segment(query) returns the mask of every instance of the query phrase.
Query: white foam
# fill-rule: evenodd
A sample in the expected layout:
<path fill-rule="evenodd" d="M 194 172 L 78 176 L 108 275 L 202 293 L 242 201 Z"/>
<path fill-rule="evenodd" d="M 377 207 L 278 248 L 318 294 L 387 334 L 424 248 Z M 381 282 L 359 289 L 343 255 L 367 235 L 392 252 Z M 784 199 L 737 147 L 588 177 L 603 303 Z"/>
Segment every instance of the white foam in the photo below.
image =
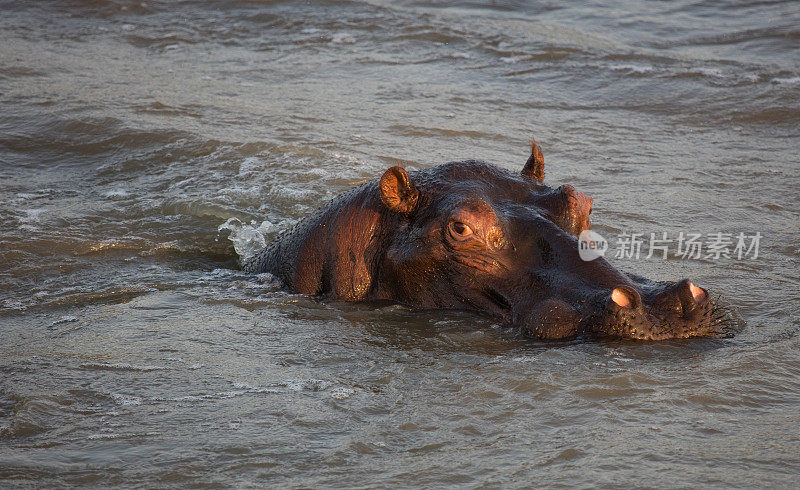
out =
<path fill-rule="evenodd" d="M 248 394 L 265 394 L 263 393 L 274 394 L 279 393 L 279 391 L 272 387 L 266 387 L 252 386 L 245 383 L 233 382 L 235 390 L 216 393 L 214 396 L 222 398 L 231 398 Z M 210 398 L 208 395 L 203 398 Z"/>
<path fill-rule="evenodd" d="M 800 77 L 794 77 L 790 78 L 776 78 L 772 79 L 772 82 L 782 84 L 796 84 L 800 83 Z"/>
<path fill-rule="evenodd" d="M 472 57 L 473 56 L 469 53 L 463 52 L 455 52 L 450 55 L 452 58 L 459 59 L 471 59 Z"/>
<path fill-rule="evenodd" d="M 264 170 L 264 164 L 262 159 L 258 157 L 248 157 L 243 159 L 239 165 L 238 176 L 248 176 Z"/>
<path fill-rule="evenodd" d="M 129 197 L 131 194 L 123 189 L 116 189 L 105 192 L 103 195 L 103 197 L 111 199 L 117 199 Z"/>
<path fill-rule="evenodd" d="M 234 185 L 234 186 L 223 188 L 218 191 L 218 195 L 236 198 L 252 199 L 257 198 L 261 193 L 261 186 L 257 185 L 254 185 L 247 187 L 239 185 Z"/>
<path fill-rule="evenodd" d="M 111 396 L 115 403 L 119 405 L 128 406 L 132 405 L 134 406 L 141 405 L 143 398 L 134 396 L 115 393 L 111 395 Z"/>
<path fill-rule="evenodd" d="M 328 171 L 325 169 L 319 167 L 315 167 L 304 171 L 304 175 L 309 176 L 324 177 L 328 175 Z"/>
<path fill-rule="evenodd" d="M 39 221 L 41 216 L 49 210 L 45 208 L 37 208 L 35 209 L 25 209 L 19 210 L 26 215 L 20 218 L 19 217 L 19 221 L 25 223 L 29 223 Z"/>
<path fill-rule="evenodd" d="M 320 391 L 326 389 L 331 384 L 328 382 L 323 380 L 311 379 L 305 380 L 288 380 L 281 384 L 294 391 Z"/>
<path fill-rule="evenodd" d="M 87 438 L 88 440 L 109 439 L 114 439 L 120 437 L 120 435 L 115 433 L 105 433 L 101 434 L 93 434 L 88 436 Z"/>
<path fill-rule="evenodd" d="M 331 396 L 335 399 L 346 399 L 352 396 L 356 393 L 356 390 L 352 388 L 338 387 L 331 390 Z"/>
<path fill-rule="evenodd" d="M 49 188 L 44 190 L 32 193 L 17 193 L 16 195 L 20 200 L 25 201 L 43 198 L 50 196 L 50 192 Z"/>
<path fill-rule="evenodd" d="M 293 187 L 274 187 L 269 190 L 269 193 L 274 196 L 283 199 L 288 199 L 294 201 L 296 201 L 313 197 L 317 197 L 319 193 L 315 190 L 307 188 Z"/>
<path fill-rule="evenodd" d="M 178 357 L 168 357 L 164 359 L 167 361 L 178 362 L 180 363 L 187 364 L 187 368 L 191 370 L 195 370 L 204 367 L 204 365 L 200 363 L 196 363 L 188 364 L 186 360 L 182 358 Z"/>
<path fill-rule="evenodd" d="M 145 372 L 161 370 L 165 370 L 168 368 L 161 366 L 148 365 L 140 366 L 134 365 L 127 363 L 114 363 L 92 362 L 81 363 L 79 367 L 84 368 L 94 369 L 115 370 L 120 370 L 141 371 Z"/>
<path fill-rule="evenodd" d="M 711 68 L 697 68 L 696 72 L 701 74 L 701 75 L 710 77 L 723 78 L 724 76 L 722 72 L 720 70 Z"/>
<path fill-rule="evenodd" d="M 641 73 L 639 74 L 647 73 L 655 71 L 655 67 L 647 65 L 622 64 L 624 65 L 613 65 L 609 68 L 616 71 L 626 71 L 634 73 Z"/>
<path fill-rule="evenodd" d="M 306 391 L 320 392 L 326 390 L 330 386 L 330 382 L 314 379 L 297 379 L 270 383 L 265 386 L 254 386 L 250 384 L 242 382 L 231 382 L 234 389 L 230 390 L 207 394 L 195 395 L 188 395 L 172 398 L 153 398 L 156 401 L 193 402 L 207 400 L 232 398 L 254 394 L 276 394 L 285 393 L 286 389 L 297 392 Z M 348 398 L 356 393 L 357 389 L 342 387 L 337 387 L 331 391 L 331 396 L 338 399 L 343 399 Z"/>
<path fill-rule="evenodd" d="M 233 398 L 237 396 L 241 396 L 249 391 L 243 390 L 236 390 L 238 391 L 234 391 L 222 392 L 216 394 L 216 395 L 221 398 Z"/>
<path fill-rule="evenodd" d="M 511 56 L 509 57 L 501 57 L 500 60 L 505 63 L 510 64 L 515 64 L 525 59 L 525 57 L 523 56 Z"/>
<path fill-rule="evenodd" d="M 238 274 L 238 271 L 233 270 L 229 269 L 216 268 L 205 274 L 215 279 L 228 278 Z"/>
<path fill-rule="evenodd" d="M 352 34 L 345 32 L 334 33 L 331 39 L 331 43 L 336 44 L 352 44 L 356 42 L 356 38 Z"/>
<path fill-rule="evenodd" d="M 754 83 L 759 81 L 760 79 L 760 77 L 758 75 L 754 74 L 751 73 L 744 76 L 745 79 L 750 82 Z"/>
<path fill-rule="evenodd" d="M 78 317 L 76 316 L 62 316 L 61 318 L 51 323 L 51 326 L 55 326 L 60 324 L 74 322 L 78 321 Z"/>

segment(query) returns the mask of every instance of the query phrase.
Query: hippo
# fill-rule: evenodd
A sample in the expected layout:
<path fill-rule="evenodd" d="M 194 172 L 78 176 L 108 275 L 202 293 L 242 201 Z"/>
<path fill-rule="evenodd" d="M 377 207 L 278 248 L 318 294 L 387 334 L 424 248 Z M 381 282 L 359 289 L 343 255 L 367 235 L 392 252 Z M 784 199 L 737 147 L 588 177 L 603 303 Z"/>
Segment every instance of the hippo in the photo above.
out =
<path fill-rule="evenodd" d="M 490 316 L 518 330 L 521 334 L 541 340 L 609 337 L 644 340 L 721 336 L 728 333 L 709 292 L 686 279 L 675 282 L 657 282 L 619 271 L 602 257 L 587 261 L 580 258 L 578 235 L 591 228 L 592 199 L 569 184 L 554 188 L 544 184 L 544 159 L 540 146 L 532 140 L 530 156 L 520 172 L 513 172 L 479 160 L 457 161 L 410 173 L 400 166 L 391 167 L 380 177 L 338 196 L 282 234 L 259 253 L 242 265 L 245 272 L 273 274 L 291 291 L 349 302 L 390 301 L 415 308 L 467 310 Z"/>

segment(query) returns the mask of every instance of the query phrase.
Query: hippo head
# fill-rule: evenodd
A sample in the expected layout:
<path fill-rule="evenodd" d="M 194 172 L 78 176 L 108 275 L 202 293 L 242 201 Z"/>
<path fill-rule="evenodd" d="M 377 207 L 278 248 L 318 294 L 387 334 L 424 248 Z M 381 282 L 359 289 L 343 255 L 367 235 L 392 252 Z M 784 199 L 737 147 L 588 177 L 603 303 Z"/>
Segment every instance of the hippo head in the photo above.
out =
<path fill-rule="evenodd" d="M 380 268 L 382 296 L 391 297 L 417 306 L 435 308 L 465 308 L 486 313 L 504 320 L 530 336 L 545 339 L 557 339 L 581 336 L 600 336 L 640 339 L 661 339 L 719 335 L 722 331 L 710 294 L 687 279 L 674 283 L 656 282 L 620 272 L 601 257 L 586 262 L 580 258 L 577 235 L 589 228 L 592 199 L 567 184 L 554 189 L 542 183 L 544 177 L 542 152 L 534 141 L 531 156 L 519 175 L 480 161 L 452 162 L 430 170 L 408 173 L 399 166 L 387 170 L 380 181 L 381 201 L 397 218 Z"/>

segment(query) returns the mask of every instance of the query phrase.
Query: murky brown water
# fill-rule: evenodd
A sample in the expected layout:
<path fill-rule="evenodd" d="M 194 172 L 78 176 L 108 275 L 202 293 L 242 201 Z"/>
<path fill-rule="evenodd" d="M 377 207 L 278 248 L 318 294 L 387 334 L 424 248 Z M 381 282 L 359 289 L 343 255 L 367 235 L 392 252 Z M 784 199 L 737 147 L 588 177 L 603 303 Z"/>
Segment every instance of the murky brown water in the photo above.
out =
<path fill-rule="evenodd" d="M 0 485 L 265 486 L 658 486 L 795 486 L 800 474 L 800 157 L 800 9 L 797 2 L 623 2 L 566 7 L 557 2 L 243 2 L 73 1 L 0 4 Z M 489 320 L 463 314 L 327 303 L 279 291 L 272 282 L 238 272 L 232 237 L 245 254 L 329 198 L 397 163 L 420 169 L 450 160 L 481 158 L 512 169 L 521 167 L 533 134 L 544 147 L 549 183 L 569 182 L 594 197 L 593 224 L 608 238 L 623 232 L 762 233 L 757 260 L 614 260 L 623 268 L 660 280 L 688 277 L 724 296 L 747 325 L 732 339 L 653 343 L 616 342 L 545 344 L 521 340 Z"/>

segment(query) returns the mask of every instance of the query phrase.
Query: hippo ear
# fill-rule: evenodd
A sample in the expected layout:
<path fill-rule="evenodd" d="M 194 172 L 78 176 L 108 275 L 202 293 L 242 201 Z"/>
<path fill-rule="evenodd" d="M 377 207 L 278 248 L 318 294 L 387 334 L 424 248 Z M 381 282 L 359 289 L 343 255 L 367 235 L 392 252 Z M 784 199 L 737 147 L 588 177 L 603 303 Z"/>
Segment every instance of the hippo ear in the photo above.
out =
<path fill-rule="evenodd" d="M 407 216 L 413 211 L 418 201 L 419 196 L 419 192 L 410 179 L 405 169 L 399 166 L 395 166 L 387 170 L 380 179 L 380 189 L 382 202 L 391 210 Z"/>
<path fill-rule="evenodd" d="M 533 140 L 531 140 L 531 154 L 524 167 L 521 173 L 523 176 L 534 180 L 540 183 L 542 183 L 544 176 L 544 161 L 541 149 L 537 143 Z"/>

